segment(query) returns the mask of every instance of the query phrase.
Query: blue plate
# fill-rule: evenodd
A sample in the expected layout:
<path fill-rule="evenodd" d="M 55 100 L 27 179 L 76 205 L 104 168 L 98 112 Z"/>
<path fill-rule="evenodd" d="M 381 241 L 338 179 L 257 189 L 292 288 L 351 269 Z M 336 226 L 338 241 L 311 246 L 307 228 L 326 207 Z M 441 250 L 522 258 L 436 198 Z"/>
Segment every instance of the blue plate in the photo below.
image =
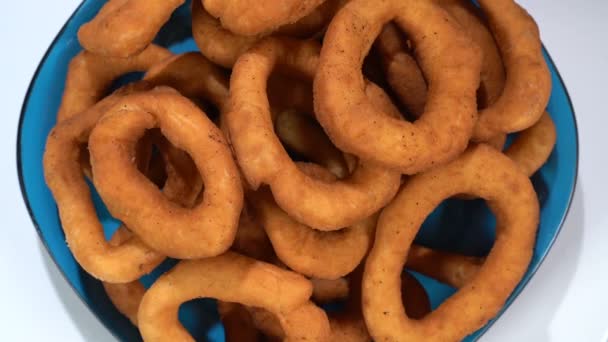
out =
<path fill-rule="evenodd" d="M 76 37 L 77 29 L 92 18 L 105 1 L 99 0 L 85 0 L 62 29 L 44 57 L 36 72 L 25 99 L 20 120 L 17 147 L 17 164 L 23 196 L 34 224 L 47 249 L 66 279 L 84 302 L 117 338 L 124 341 L 136 341 L 141 339 L 137 330 L 130 322 L 116 311 L 108 299 L 99 281 L 95 280 L 79 267 L 66 245 L 54 200 L 44 181 L 42 166 L 42 158 L 47 135 L 55 123 L 56 114 L 62 95 L 68 63 L 81 49 Z M 529 270 L 504 307 L 503 312 L 517 296 L 539 267 L 559 232 L 569 207 L 576 181 L 578 157 L 578 140 L 574 112 L 564 84 L 550 57 L 546 54 L 546 58 L 552 73 L 553 89 L 548 108 L 557 127 L 558 139 L 556 147 L 549 161 L 532 179 L 542 207 L 541 221 L 533 258 Z M 419 243 L 438 248 L 473 255 L 485 255 L 491 247 L 494 239 L 494 219 L 483 201 L 463 201 L 449 200 L 437 209 L 426 221 L 417 239 Z M 224 334 L 213 300 L 197 300 L 184 304 L 180 310 L 180 319 L 198 340 L 224 341 Z M 157 43 L 168 47 L 175 52 L 197 50 L 192 40 L 188 7 L 186 5 L 177 11 L 158 37 Z M 453 293 L 453 289 L 416 273 L 429 293 L 433 307 L 438 306 L 442 301 Z M 100 217 L 108 237 L 118 226 L 96 195 L 95 199 Z M 160 274 L 176 262 L 169 260 L 143 281 L 148 285 Z M 474 341 L 491 326 L 492 322 L 468 337 L 465 341 Z"/>

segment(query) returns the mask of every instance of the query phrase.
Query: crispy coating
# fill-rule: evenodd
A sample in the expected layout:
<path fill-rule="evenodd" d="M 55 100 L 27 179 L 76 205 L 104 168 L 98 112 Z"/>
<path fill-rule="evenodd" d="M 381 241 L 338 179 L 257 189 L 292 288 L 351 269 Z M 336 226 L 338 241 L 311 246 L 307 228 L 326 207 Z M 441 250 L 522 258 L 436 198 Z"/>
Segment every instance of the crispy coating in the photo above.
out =
<path fill-rule="evenodd" d="M 495 40 L 488 28 L 482 13 L 471 1 L 465 0 L 435 0 L 462 26 L 464 30 L 480 48 L 483 54 L 483 59 L 481 73 L 480 87 L 478 91 L 478 108 L 482 109 L 494 103 L 503 91 L 505 82 L 505 70 L 500 53 Z"/>
<path fill-rule="evenodd" d="M 257 37 L 250 37 L 237 35 L 222 27 L 219 21 L 206 12 L 203 7 L 200 0 L 192 0 L 192 30 L 193 37 L 198 47 L 203 55 L 213 62 L 226 68 L 231 68 L 241 54 L 248 50 L 258 39 Z"/>
<path fill-rule="evenodd" d="M 112 215 L 124 222 L 151 247 L 170 257 L 186 259 L 218 255 L 226 251 L 234 240 L 243 201 L 243 192 L 238 171 L 228 146 L 221 132 L 198 107 L 171 88 L 159 87 L 151 91 L 132 95 L 124 98 L 109 110 L 99 122 L 91 134 L 89 145 L 95 186 Z M 167 200 L 159 190 L 142 174 L 132 166 L 133 147 L 146 129 L 160 127 L 165 137 L 175 146 L 186 151 L 193 159 L 202 177 L 205 187 L 203 201 L 192 208 L 183 208 Z"/>
<path fill-rule="evenodd" d="M 410 248 L 405 267 L 430 277 L 455 288 L 463 288 L 477 273 L 484 261 L 484 258 L 459 255 L 459 254 L 444 252 L 435 250 L 414 244 Z"/>
<path fill-rule="evenodd" d="M 232 68 L 239 56 L 261 39 L 263 35 L 249 36 L 236 34 L 225 28 L 221 25 L 220 21 L 212 16 L 205 10 L 200 1 L 196 0 L 192 2 L 192 17 L 193 37 L 197 45 L 203 54 L 213 62 L 226 68 Z M 304 38 L 308 38 L 320 32 L 329 22 L 333 16 L 345 2 L 344 0 L 327 0 L 307 16 L 294 23 L 280 27 L 275 33 L 295 37 Z"/>
<path fill-rule="evenodd" d="M 101 56 L 124 58 L 136 55 L 150 45 L 163 25 L 168 21 L 172 13 L 186 0 L 109 0 L 101 9 L 94 19 L 82 25 L 78 32 L 78 39 L 85 50 Z"/>
<path fill-rule="evenodd" d="M 297 222 L 277 206 L 272 197 L 271 193 L 266 189 L 262 189 L 257 192 L 248 196 L 249 202 L 256 211 L 256 215 L 268 235 L 275 251 L 280 260 L 290 268 L 304 275 L 311 277 L 334 280 L 349 274 L 356 268 L 367 253 L 372 243 L 377 216 L 373 215 L 353 225 L 340 230 L 327 232 L 319 231 Z M 304 167 L 312 170 L 301 170 L 306 174 L 313 178 L 328 182 L 336 181 L 335 176 L 325 169 L 314 164 L 305 164 Z"/>
<path fill-rule="evenodd" d="M 145 80 L 155 85 L 162 85 L 171 87 L 177 90 L 183 95 L 189 98 L 204 98 L 220 109 L 224 106 L 228 98 L 229 92 L 229 79 L 223 70 L 211 62 L 198 52 L 192 52 L 174 56 L 159 63 L 149 69 L 144 77 Z"/>
<path fill-rule="evenodd" d="M 293 37 L 302 38 L 309 38 L 314 35 L 319 33 L 326 27 L 337 12 L 349 0 L 326 0 L 318 6 L 309 14 L 293 23 L 282 26 L 277 30 L 277 33 Z"/>
<path fill-rule="evenodd" d="M 313 179 L 300 171 L 284 149 L 274 132 L 267 96 L 265 90 L 268 77 L 275 66 L 300 70 L 300 74 L 313 75 L 316 69 L 319 47 L 314 41 L 296 41 L 285 38 L 267 38 L 243 55 L 236 64 L 231 78 L 230 101 L 230 109 L 226 114 L 232 145 L 247 182 L 253 189 L 257 189 L 262 183 L 268 184 L 278 205 L 291 216 L 299 222 L 320 230 L 336 230 L 349 226 L 370 216 L 390 201 L 400 184 L 400 173 L 362 161 L 350 177 L 333 183 L 328 183 Z"/>
<path fill-rule="evenodd" d="M 389 23 L 383 29 L 375 44 L 382 56 L 388 82 L 399 98 L 416 119 L 424 112 L 424 105 L 426 101 L 426 81 L 412 54 L 411 50 L 406 43 L 407 38 L 403 35 L 393 23 Z M 505 80 L 505 71 L 497 45 L 482 16 L 480 10 L 467 0 L 435 0 L 444 9 L 460 24 L 463 29 L 480 48 L 483 54 L 483 59 L 481 71 L 480 87 L 478 91 L 478 108 L 482 109 L 495 102 L 503 91 Z"/>
<path fill-rule="evenodd" d="M 177 319 L 178 308 L 183 303 L 196 298 L 214 298 L 223 301 L 263 308 L 280 317 L 281 326 L 287 331 L 286 341 L 295 341 L 304 336 L 310 336 L 310 341 L 324 341 L 323 335 L 330 333 L 326 315 L 307 301 L 312 292 L 312 286 L 309 281 L 297 274 L 232 252 L 228 252 L 222 255 L 205 259 L 182 261 L 174 268 L 159 278 L 146 293 L 139 308 L 138 320 L 142 337 L 148 341 L 194 341 Z"/>
<path fill-rule="evenodd" d="M 273 0 L 269 1 L 239 0 L 204 0 L 203 4 L 206 10 L 214 17 L 219 19 L 223 27 L 237 34 L 245 36 L 254 36 L 274 31 L 280 27 L 285 25 L 294 23 L 314 11 L 314 10 L 326 0 Z"/>
<path fill-rule="evenodd" d="M 60 123 L 54 127 L 48 137 L 43 161 L 45 180 L 56 201 L 62 226 L 68 246 L 78 263 L 92 276 L 103 281 L 117 283 L 131 282 L 148 273 L 164 260 L 164 256 L 152 250 L 141 240 L 137 237 L 129 239 L 117 247 L 107 243 L 91 197 L 90 191 L 83 174 L 80 161 L 81 148 L 88 142 L 90 132 L 103 114 L 130 93 L 148 89 L 149 85 L 139 83 L 121 89 L 84 112 Z"/>
<path fill-rule="evenodd" d="M 392 0 L 379 3 L 372 0 L 352 0 L 333 19 L 326 33 L 314 84 L 315 109 L 317 118 L 336 146 L 344 151 L 381 164 L 407 174 L 413 174 L 454 159 L 465 150 L 472 133 L 476 118 L 476 90 L 479 84 L 481 61 L 480 51 L 448 14 L 436 4 L 426 1 L 404 0 Z M 388 116 L 380 109 L 375 107 L 366 99 L 361 68 L 363 59 L 384 25 L 393 19 L 408 35 L 412 41 L 421 69 L 430 82 L 425 112 L 420 119 L 412 123 Z"/>
<path fill-rule="evenodd" d="M 453 341 L 460 340 L 480 327 L 497 314 L 526 271 L 532 256 L 539 219 L 539 204 L 531 182 L 510 159 L 489 146 L 479 145 L 471 148 L 455 161 L 410 178 L 392 203 L 382 211 L 377 228 L 375 241 L 366 263 L 363 279 L 363 311 L 367 325 L 373 338 L 378 341 L 395 340 L 422 340 Z M 405 314 L 400 299 L 400 275 L 405 264 L 411 244 L 422 223 L 431 211 L 444 200 L 459 193 L 471 194 L 485 199 L 497 218 L 497 237 L 493 247 L 484 263 L 474 277 L 430 314 L 421 320 L 415 322 Z"/>
<path fill-rule="evenodd" d="M 513 143 L 504 153 L 515 162 L 526 175 L 531 176 L 542 167 L 549 158 L 556 142 L 557 136 L 555 125 L 549 113 L 545 112 L 538 122 L 531 127 L 519 133 L 519 134 Z"/>
<path fill-rule="evenodd" d="M 522 8 L 512 0 L 480 0 L 479 4 L 488 20 L 489 26 L 497 42 L 506 70 L 506 80 L 504 89 L 499 98 L 491 105 L 480 112 L 479 119 L 474 132 L 474 139 L 478 141 L 486 140 L 499 133 L 510 133 L 523 130 L 535 124 L 543 114 L 551 92 L 551 75 L 542 53 L 542 46 L 538 28 L 533 18 Z"/>
<path fill-rule="evenodd" d="M 69 65 L 61 104 L 57 116 L 57 121 L 60 122 L 74 116 L 91 107 L 105 96 L 113 81 L 121 76 L 130 72 L 146 71 L 156 64 L 172 56 L 171 52 L 157 45 L 151 45 L 138 55 L 128 58 L 120 58 L 104 57 L 85 51 L 81 52 L 72 59 Z"/>
<path fill-rule="evenodd" d="M 330 315 L 330 323 L 332 331 L 332 341 L 359 342 L 368 342 L 372 340 L 364 320 L 362 312 L 361 289 L 362 267 L 359 267 L 349 278 L 351 290 L 345 310 L 336 314 Z M 418 320 L 431 312 L 431 307 L 429 298 L 426 291 L 417 279 L 407 272 L 403 272 L 401 276 L 401 284 L 402 302 L 408 315 Z"/>

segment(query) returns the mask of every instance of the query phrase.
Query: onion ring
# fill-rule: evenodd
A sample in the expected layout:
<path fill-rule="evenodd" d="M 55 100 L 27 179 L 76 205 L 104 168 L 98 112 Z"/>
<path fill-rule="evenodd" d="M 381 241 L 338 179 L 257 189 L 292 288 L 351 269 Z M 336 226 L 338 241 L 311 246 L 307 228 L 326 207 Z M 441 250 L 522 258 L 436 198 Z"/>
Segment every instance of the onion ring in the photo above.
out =
<path fill-rule="evenodd" d="M 314 76 L 318 54 L 318 45 L 311 41 L 302 42 L 287 39 L 267 38 L 240 57 L 233 70 L 230 93 L 230 109 L 226 114 L 226 120 L 230 133 L 232 145 L 247 182 L 253 189 L 257 189 L 262 182 L 268 184 L 278 205 L 299 222 L 320 230 L 335 230 L 352 225 L 370 216 L 390 201 L 400 184 L 400 174 L 365 162 L 360 162 L 357 168 L 349 178 L 330 184 L 316 180 L 303 174 L 296 166 L 285 151 L 274 133 L 266 92 L 266 82 L 275 64 L 299 71 L 299 74 Z"/>
<path fill-rule="evenodd" d="M 486 140 L 499 133 L 510 133 L 523 130 L 533 125 L 540 119 L 547 105 L 551 91 L 551 75 L 542 53 L 542 46 L 538 28 L 533 18 L 522 8 L 512 0 L 480 0 L 479 4 L 488 20 L 489 26 L 498 44 L 506 70 L 506 80 L 503 92 L 495 103 L 481 111 L 474 133 L 474 139 L 478 141 Z"/>
<path fill-rule="evenodd" d="M 363 279 L 363 313 L 370 332 L 375 340 L 459 340 L 482 326 L 499 311 L 526 271 L 532 257 L 539 217 L 538 199 L 530 181 L 509 158 L 488 146 L 480 145 L 471 148 L 455 161 L 410 178 L 392 203 L 383 210 L 378 223 L 375 242 L 367 259 Z M 443 200 L 459 193 L 471 194 L 486 199 L 497 218 L 497 238 L 485 262 L 474 277 L 455 294 L 422 320 L 414 321 L 407 317 L 400 300 L 400 276 L 412 242 L 426 216 Z M 462 308 L 472 308 L 463 315 Z"/>
<path fill-rule="evenodd" d="M 329 326 L 325 314 L 308 301 L 312 291 L 310 282 L 298 274 L 231 252 L 222 255 L 205 259 L 182 261 L 171 270 L 159 278 L 145 294 L 138 312 L 138 320 L 141 334 L 145 340 L 164 341 L 192 341 L 191 335 L 177 321 L 177 312 L 180 304 L 195 298 L 208 297 L 229 302 L 264 308 L 281 318 L 280 323 L 287 333 L 286 341 L 294 341 L 302 337 L 309 337 L 309 340 L 319 341 L 324 340 L 323 335 L 329 333 Z"/>
<path fill-rule="evenodd" d="M 67 244 L 78 263 L 91 275 L 103 281 L 115 283 L 124 283 L 132 281 L 148 273 L 164 260 L 164 256 L 152 250 L 137 237 L 128 240 L 117 247 L 107 243 L 91 197 L 89 188 L 84 178 L 80 162 L 81 146 L 89 140 L 89 134 L 101 116 L 124 97 L 131 93 L 147 89 L 150 85 L 138 83 L 124 87 L 84 112 L 60 123 L 54 127 L 48 137 L 43 163 L 46 182 L 56 201 Z"/>
<path fill-rule="evenodd" d="M 101 9 L 93 20 L 82 25 L 78 32 L 78 38 L 80 43 L 85 49 L 97 55 L 124 58 L 133 56 L 139 53 L 149 46 L 163 25 L 168 21 L 172 13 L 186 0 L 109 0 Z"/>
<path fill-rule="evenodd" d="M 326 33 L 320 59 L 319 68 L 314 81 L 315 110 L 317 118 L 336 146 L 344 151 L 398 170 L 406 174 L 413 174 L 455 158 L 466 149 L 475 123 L 476 113 L 476 92 L 479 82 L 481 63 L 481 54 L 474 44 L 439 6 L 429 1 L 392 0 L 379 3 L 371 0 L 353 0 L 343 7 L 333 19 Z M 420 119 L 413 123 L 389 117 L 381 110 L 372 106 L 366 98 L 361 70 L 362 61 L 375 38 L 385 24 L 394 19 L 411 38 L 423 71 L 429 81 L 429 90 L 425 112 Z"/>
<path fill-rule="evenodd" d="M 100 56 L 86 51 L 82 51 L 72 59 L 69 65 L 63 96 L 56 120 L 60 122 L 76 115 L 89 108 L 102 99 L 114 80 L 127 73 L 138 71 L 146 71 L 156 64 L 172 56 L 171 52 L 157 45 L 151 45 L 138 55 L 128 58 L 116 58 Z"/>
<path fill-rule="evenodd" d="M 529 128 L 519 133 L 517 137 L 513 143 L 504 153 L 516 163 L 524 173 L 530 177 L 539 170 L 542 166 L 548 160 L 555 145 L 557 137 L 555 125 L 549 113 L 545 112 L 538 122 Z"/>
<path fill-rule="evenodd" d="M 260 190 L 254 194 L 248 195 L 250 204 L 255 208 L 257 217 L 268 235 L 275 251 L 280 260 L 290 268 L 301 274 L 311 277 L 334 280 L 351 273 L 360 263 L 367 253 L 372 243 L 377 216 L 373 215 L 353 225 L 338 231 L 324 232 L 313 229 L 295 221 L 286 213 L 279 208 L 274 201 L 270 192 L 266 190 Z M 326 182 L 335 182 L 336 178 L 327 170 L 315 164 L 302 164 L 298 164 L 304 173 L 316 179 Z"/>
<path fill-rule="evenodd" d="M 266 1 L 262 2 L 249 0 L 204 0 L 203 4 L 206 10 L 214 17 L 219 19 L 223 27 L 237 34 L 245 36 L 254 36 L 271 32 L 282 26 L 294 23 L 303 18 L 312 12 L 326 0 L 292 0 Z"/>
<path fill-rule="evenodd" d="M 170 88 L 160 87 L 148 92 L 134 95 L 124 98 L 104 115 L 91 134 L 89 145 L 95 186 L 112 214 L 124 222 L 151 247 L 171 257 L 183 259 L 218 255 L 228 249 L 233 242 L 243 201 L 243 192 L 237 167 L 220 130 L 212 124 L 202 111 L 189 101 Z M 132 146 L 146 130 L 160 125 L 162 132 L 175 146 L 188 152 L 193 159 L 203 179 L 205 186 L 205 194 L 202 202 L 191 209 L 181 208 L 168 201 L 149 180 L 131 166 Z M 121 169 L 121 173 L 111 172 L 117 168 Z M 116 149 L 117 144 L 122 148 Z"/>

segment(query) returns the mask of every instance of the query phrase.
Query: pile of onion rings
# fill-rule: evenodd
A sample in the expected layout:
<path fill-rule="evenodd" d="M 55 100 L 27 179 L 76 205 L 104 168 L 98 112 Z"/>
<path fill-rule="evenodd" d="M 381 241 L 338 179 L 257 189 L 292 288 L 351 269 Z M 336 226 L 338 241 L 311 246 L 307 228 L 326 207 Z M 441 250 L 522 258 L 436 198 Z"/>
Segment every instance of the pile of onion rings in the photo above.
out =
<path fill-rule="evenodd" d="M 513 0 L 478 0 L 479 7 L 466 0 L 290 0 L 286 1 L 216 0 L 168 1 L 108 0 L 95 17 L 77 32 L 83 50 L 70 61 L 56 125 L 48 135 L 43 163 L 46 182 L 54 197 L 69 248 L 82 269 L 101 282 L 112 304 L 138 328 L 145 341 L 189 341 L 194 339 L 176 317 L 180 304 L 200 297 L 215 298 L 227 341 L 459 341 L 495 317 L 523 276 L 531 259 L 540 215 L 538 200 L 530 179 L 549 160 L 558 135 L 547 108 L 552 82 L 543 57 L 538 28 L 530 15 Z M 448 197 L 463 201 L 482 198 L 497 218 L 496 241 L 487 255 L 464 255 L 413 241 L 428 215 Z M 153 42 L 179 6 L 192 6 L 192 37 L 200 51 L 177 55 Z M 457 293 L 434 309 L 419 274 L 453 287 Z M 122 223 L 116 231 L 105 232 L 91 197 L 96 191 L 112 216 Z M 139 279 L 155 270 L 168 257 L 179 261 L 148 288 Z M 115 81 L 134 71 L 145 75 L 111 92 Z M 337 303 L 340 309 L 323 310 Z"/>

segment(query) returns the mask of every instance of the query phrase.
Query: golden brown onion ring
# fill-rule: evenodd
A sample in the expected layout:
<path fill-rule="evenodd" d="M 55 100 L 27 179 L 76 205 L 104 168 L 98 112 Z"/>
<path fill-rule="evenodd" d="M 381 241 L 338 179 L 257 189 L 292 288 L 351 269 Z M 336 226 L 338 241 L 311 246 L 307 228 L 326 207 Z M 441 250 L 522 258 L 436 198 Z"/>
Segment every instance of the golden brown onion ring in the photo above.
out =
<path fill-rule="evenodd" d="M 52 130 L 48 137 L 43 162 L 46 182 L 56 201 L 63 230 L 70 250 L 83 269 L 96 278 L 106 282 L 121 283 L 133 281 L 153 270 L 165 257 L 151 249 L 137 237 L 132 238 L 117 247 L 107 243 L 91 197 L 90 191 L 83 174 L 80 157 L 82 146 L 88 142 L 91 131 L 103 114 L 130 93 L 149 89 L 149 85 L 140 83 L 124 87 L 84 112 L 60 123 Z"/>
<path fill-rule="evenodd" d="M 454 159 L 466 149 L 476 120 L 476 90 L 479 84 L 481 57 L 479 50 L 445 11 L 431 1 L 393 0 L 381 2 L 370 0 L 353 0 L 343 7 L 333 19 L 326 33 L 314 85 L 315 106 L 317 119 L 337 147 L 346 152 L 400 171 L 406 174 L 413 174 Z M 384 25 L 393 19 L 408 35 L 413 43 L 420 66 L 429 81 L 428 99 L 424 114 L 414 124 L 387 116 L 382 110 L 373 106 L 364 94 L 365 84 L 361 72 L 363 58 Z"/>
<path fill-rule="evenodd" d="M 94 182 L 97 189 L 112 215 L 124 222 L 151 247 L 168 256 L 183 259 L 218 255 L 226 251 L 234 240 L 243 201 L 243 192 L 239 174 L 228 146 L 221 132 L 198 107 L 171 88 L 159 87 L 148 92 L 131 95 L 122 99 L 104 115 L 91 134 L 89 145 Z M 159 126 L 166 138 L 176 147 L 186 151 L 192 158 L 203 179 L 205 187 L 203 201 L 192 208 L 182 208 L 167 200 L 154 184 L 131 165 L 133 147 L 145 131 Z"/>
<path fill-rule="evenodd" d="M 530 181 L 508 157 L 486 145 L 478 145 L 471 148 L 455 161 L 410 178 L 393 202 L 382 211 L 378 224 L 375 241 L 366 263 L 363 279 L 363 310 L 366 322 L 372 336 L 376 340 L 459 340 L 481 327 L 497 314 L 526 271 L 532 257 L 539 217 L 538 199 Z M 497 218 L 497 238 L 484 263 L 474 277 L 430 314 L 421 320 L 414 321 L 405 314 L 401 300 L 400 277 L 412 242 L 422 223 L 435 207 L 445 199 L 461 193 L 470 194 L 485 199 Z"/>

